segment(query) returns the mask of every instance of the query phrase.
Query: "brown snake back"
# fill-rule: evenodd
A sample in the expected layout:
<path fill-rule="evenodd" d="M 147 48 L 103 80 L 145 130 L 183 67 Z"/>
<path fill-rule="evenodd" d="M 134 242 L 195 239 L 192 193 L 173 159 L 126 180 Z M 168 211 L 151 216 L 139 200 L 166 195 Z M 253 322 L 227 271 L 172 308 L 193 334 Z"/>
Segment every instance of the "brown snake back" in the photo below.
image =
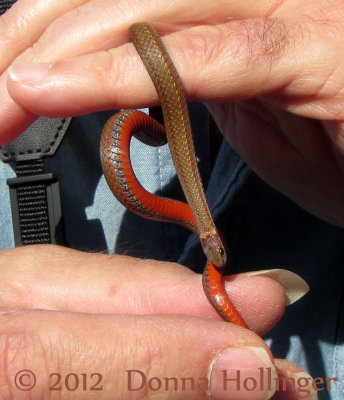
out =
<path fill-rule="evenodd" d="M 173 161 L 187 201 L 191 208 L 197 224 L 202 245 L 206 255 L 217 267 L 222 267 L 226 261 L 226 254 L 220 238 L 218 234 L 207 203 L 196 160 L 187 105 L 182 82 L 159 36 L 153 27 L 147 23 L 135 23 L 130 28 L 130 36 L 152 80 L 161 103 L 168 142 Z"/>

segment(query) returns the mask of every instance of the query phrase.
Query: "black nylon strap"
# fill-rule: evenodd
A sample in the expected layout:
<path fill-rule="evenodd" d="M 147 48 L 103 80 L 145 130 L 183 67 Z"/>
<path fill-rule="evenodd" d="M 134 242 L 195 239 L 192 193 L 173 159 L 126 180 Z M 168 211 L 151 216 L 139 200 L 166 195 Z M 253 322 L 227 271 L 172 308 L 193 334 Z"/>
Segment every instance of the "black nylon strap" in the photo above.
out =
<path fill-rule="evenodd" d="M 64 234 L 59 191 L 58 180 L 54 174 L 47 174 L 39 173 L 42 169 L 43 164 L 38 161 L 29 161 L 29 171 L 36 169 L 36 174 L 29 175 L 6 180 L 10 189 L 10 194 L 14 236 L 16 246 L 31 244 L 53 243 L 64 244 Z"/>
<path fill-rule="evenodd" d="M 18 206 L 16 211 L 14 220 L 18 220 L 20 225 L 19 230 L 14 228 L 14 231 L 20 233 L 20 238 L 16 238 L 16 242 L 20 239 L 21 245 L 50 243 L 51 241 L 49 226 L 49 217 L 46 190 L 46 186 L 43 182 L 35 181 L 25 181 L 25 179 L 20 182 L 20 179 L 30 177 L 43 175 L 43 159 L 33 160 L 16 164 L 17 178 L 8 181 L 10 188 L 11 197 L 15 196 L 14 203 Z M 12 211 L 13 214 L 13 206 Z"/>
<path fill-rule="evenodd" d="M 44 157 L 53 156 L 59 146 L 70 123 L 70 119 L 56 119 L 41 117 L 15 140 L 8 144 L 0 147 L 0 159 L 6 163 L 11 163 L 18 177 L 7 180 L 10 192 L 12 216 L 15 244 L 17 246 L 31 244 L 54 243 L 64 244 L 64 240 L 59 188 L 58 180 L 55 174 L 44 173 Z M 16 0 L 0 0 L 0 16 L 14 4 Z"/>
<path fill-rule="evenodd" d="M 40 159 L 49 156 L 53 156 L 61 142 L 68 127 L 71 119 L 67 118 L 60 119 L 42 117 L 37 120 L 16 139 L 10 143 L 0 147 L 0 159 L 5 162 L 18 162 L 36 159 Z"/>
<path fill-rule="evenodd" d="M 0 159 L 4 162 L 12 164 L 17 176 L 7 180 L 10 192 L 14 239 L 16 246 L 32 244 L 54 243 L 65 244 L 61 205 L 60 200 L 59 184 L 57 176 L 51 173 L 44 173 L 44 158 L 54 155 L 66 132 L 71 119 L 54 119 L 41 117 L 24 132 L 19 138 L 8 144 L 0 147 Z"/>
<path fill-rule="evenodd" d="M 0 148 L 0 158 L 5 162 L 11 162 L 16 173 L 17 177 L 6 180 L 10 191 L 13 228 L 15 245 L 18 246 L 32 244 L 39 244 L 50 243 L 65 244 L 58 177 L 51 173 L 44 173 L 44 157 L 53 155 L 61 142 L 69 125 L 70 119 L 58 119 L 40 118 L 17 139 L 11 143 Z"/>

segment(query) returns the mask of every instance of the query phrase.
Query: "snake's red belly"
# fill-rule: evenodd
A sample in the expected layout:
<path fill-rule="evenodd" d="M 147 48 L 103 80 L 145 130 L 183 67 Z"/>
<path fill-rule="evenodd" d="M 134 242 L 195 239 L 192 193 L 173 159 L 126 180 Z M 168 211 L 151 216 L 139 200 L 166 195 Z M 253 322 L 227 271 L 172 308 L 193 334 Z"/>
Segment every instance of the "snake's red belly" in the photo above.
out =
<path fill-rule="evenodd" d="M 183 226 L 195 233 L 199 233 L 193 213 L 188 204 L 174 200 L 156 196 L 145 190 L 135 176 L 130 159 L 130 143 L 133 135 L 146 144 L 157 146 L 166 143 L 166 137 L 164 127 L 145 113 L 135 110 L 126 110 L 118 113 L 109 119 L 104 127 L 101 139 L 101 160 L 104 174 L 110 188 L 119 201 L 127 208 L 133 212 L 147 218 L 155 220 L 176 223 Z M 246 324 L 231 302 L 225 290 L 221 270 L 208 261 L 203 274 L 203 285 L 206 296 L 221 316 L 226 320 L 245 327 Z"/>

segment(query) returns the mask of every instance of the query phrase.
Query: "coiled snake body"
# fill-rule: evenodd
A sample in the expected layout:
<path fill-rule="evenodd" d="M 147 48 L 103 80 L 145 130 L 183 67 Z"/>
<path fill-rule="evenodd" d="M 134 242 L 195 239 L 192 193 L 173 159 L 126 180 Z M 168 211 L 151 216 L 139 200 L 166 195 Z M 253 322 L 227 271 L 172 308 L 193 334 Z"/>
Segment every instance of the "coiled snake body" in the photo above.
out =
<path fill-rule="evenodd" d="M 113 193 L 122 204 L 135 213 L 150 219 L 177 223 L 191 230 L 199 236 L 205 254 L 208 260 L 203 275 L 203 285 L 205 294 L 218 313 L 226 320 L 245 327 L 245 323 L 232 304 L 224 288 L 222 273 L 226 260 L 226 251 L 211 215 L 205 196 L 195 156 L 187 105 L 181 80 L 161 39 L 153 27 L 147 23 L 136 23 L 130 27 L 130 36 L 151 78 L 159 96 L 163 113 L 165 128 L 155 120 L 140 111 L 130 110 L 119 112 L 108 120 L 103 129 L 101 140 L 101 161 L 105 177 Z M 133 171 L 130 160 L 130 140 L 133 135 L 148 145 L 158 146 L 168 142 L 173 161 L 188 204 L 156 196 L 146 191 L 138 181 Z"/>

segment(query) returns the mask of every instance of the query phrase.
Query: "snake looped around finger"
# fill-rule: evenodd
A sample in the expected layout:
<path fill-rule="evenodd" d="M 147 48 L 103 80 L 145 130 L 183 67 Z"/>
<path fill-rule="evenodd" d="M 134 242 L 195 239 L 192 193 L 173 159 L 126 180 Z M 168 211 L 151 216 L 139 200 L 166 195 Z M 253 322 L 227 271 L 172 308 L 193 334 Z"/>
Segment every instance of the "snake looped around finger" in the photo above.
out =
<path fill-rule="evenodd" d="M 104 126 L 101 138 L 101 161 L 105 177 L 112 192 L 123 205 L 135 213 L 150 219 L 180 224 L 198 235 L 204 252 L 208 260 L 203 275 L 203 286 L 205 294 L 218 313 L 226 320 L 242 326 L 248 327 L 231 302 L 224 288 L 222 273 L 227 259 L 225 247 L 211 215 L 206 199 L 197 164 L 192 137 L 191 127 L 183 85 L 175 67 L 160 37 L 154 28 L 149 23 L 135 23 L 130 28 L 130 36 L 155 86 L 162 108 L 165 127 L 141 111 L 133 110 L 121 111 L 110 118 Z M 146 191 L 138 181 L 133 171 L 130 160 L 130 142 L 132 135 L 148 145 L 158 146 L 168 142 L 173 161 L 188 204 L 174 200 L 158 197 Z"/>

